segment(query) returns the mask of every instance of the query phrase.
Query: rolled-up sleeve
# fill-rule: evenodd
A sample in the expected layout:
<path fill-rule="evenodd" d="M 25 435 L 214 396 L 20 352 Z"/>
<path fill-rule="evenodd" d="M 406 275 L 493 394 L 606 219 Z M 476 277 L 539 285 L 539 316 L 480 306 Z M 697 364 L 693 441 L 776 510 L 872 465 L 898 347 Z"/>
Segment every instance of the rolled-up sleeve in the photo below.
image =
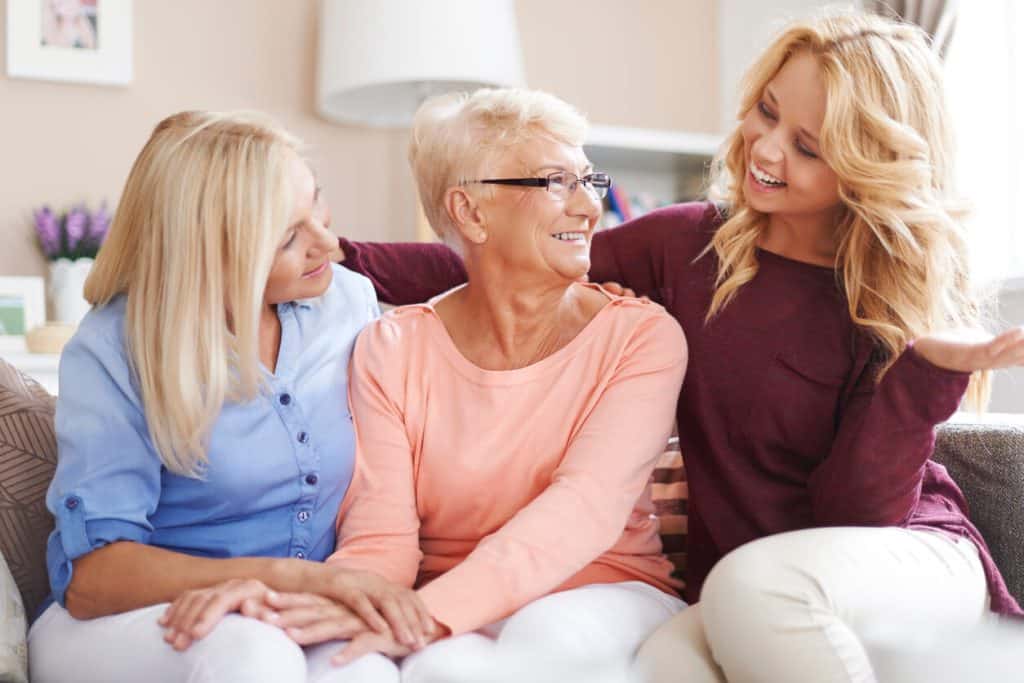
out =
<path fill-rule="evenodd" d="M 72 575 L 72 560 L 108 543 L 125 540 L 147 543 L 153 530 L 149 520 L 160 499 L 161 463 L 149 439 L 144 415 L 130 378 L 130 371 L 122 343 L 82 329 L 66 346 L 61 357 L 59 376 L 60 385 L 55 422 L 58 445 L 58 462 L 56 472 L 47 494 L 47 505 L 57 524 L 47 544 L 47 565 L 53 597 L 63 606 Z"/>

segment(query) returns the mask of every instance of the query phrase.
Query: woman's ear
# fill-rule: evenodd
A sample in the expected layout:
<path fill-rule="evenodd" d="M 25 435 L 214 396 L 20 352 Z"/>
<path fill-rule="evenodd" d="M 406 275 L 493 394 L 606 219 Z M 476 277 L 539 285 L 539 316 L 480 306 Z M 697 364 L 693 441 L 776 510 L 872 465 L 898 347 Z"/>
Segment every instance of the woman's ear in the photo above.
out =
<path fill-rule="evenodd" d="M 470 243 L 481 244 L 487 240 L 486 222 L 482 210 L 478 203 L 464 187 L 451 187 L 444 194 L 444 206 L 449 218 L 459 235 Z"/>

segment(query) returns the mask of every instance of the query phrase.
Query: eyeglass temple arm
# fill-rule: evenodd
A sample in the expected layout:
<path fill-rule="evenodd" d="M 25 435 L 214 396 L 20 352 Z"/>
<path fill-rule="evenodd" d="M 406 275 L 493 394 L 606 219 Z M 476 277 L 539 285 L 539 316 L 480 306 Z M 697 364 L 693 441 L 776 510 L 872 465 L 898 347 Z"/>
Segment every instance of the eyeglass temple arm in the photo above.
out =
<path fill-rule="evenodd" d="M 477 182 L 484 184 L 493 184 L 519 186 L 540 187 L 546 187 L 550 184 L 547 178 L 520 178 L 516 179 L 485 179 Z"/>

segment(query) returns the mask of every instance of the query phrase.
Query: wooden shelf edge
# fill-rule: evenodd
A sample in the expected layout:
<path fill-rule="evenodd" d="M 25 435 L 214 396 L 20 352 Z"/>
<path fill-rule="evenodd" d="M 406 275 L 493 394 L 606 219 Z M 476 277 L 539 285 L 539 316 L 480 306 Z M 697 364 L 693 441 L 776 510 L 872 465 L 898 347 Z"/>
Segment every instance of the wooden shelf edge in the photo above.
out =
<path fill-rule="evenodd" d="M 691 156 L 713 156 L 718 150 L 724 140 L 724 136 L 719 134 L 600 125 L 593 125 L 590 129 L 587 143 L 588 147 L 652 152 Z"/>

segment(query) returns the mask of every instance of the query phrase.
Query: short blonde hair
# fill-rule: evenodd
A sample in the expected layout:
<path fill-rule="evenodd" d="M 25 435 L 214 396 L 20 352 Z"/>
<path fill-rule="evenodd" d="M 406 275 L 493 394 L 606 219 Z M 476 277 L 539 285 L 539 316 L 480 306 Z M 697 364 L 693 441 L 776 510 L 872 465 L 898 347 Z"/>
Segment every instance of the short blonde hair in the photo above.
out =
<path fill-rule="evenodd" d="M 579 111 L 559 98 L 540 90 L 513 89 L 480 89 L 472 93 L 453 93 L 429 98 L 418 110 L 414 120 L 409 150 L 409 160 L 415 177 L 425 214 L 436 234 L 456 248 L 461 246 L 454 237 L 454 227 L 444 207 L 444 195 L 449 188 L 481 178 L 503 152 L 527 140 L 544 137 L 572 146 L 583 146 L 588 128 L 587 120 Z"/>
<path fill-rule="evenodd" d="M 166 467 L 178 475 L 199 476 L 205 463 L 208 434 L 226 401 L 251 399 L 261 387 L 258 328 L 264 292 L 278 244 L 292 212 L 293 193 L 289 178 L 290 155 L 297 151 L 299 141 L 259 114 L 196 112 L 178 113 L 159 122 L 134 163 L 109 232 L 85 287 L 85 297 L 99 307 L 121 294 L 127 295 L 125 328 L 131 365 L 139 386 L 151 440 Z"/>
<path fill-rule="evenodd" d="M 812 54 L 818 61 L 827 92 L 826 112 L 820 136 L 822 157 L 837 175 L 842 214 L 836 226 L 838 272 L 853 321 L 875 339 L 886 358 L 882 374 L 914 338 L 952 327 L 979 325 L 984 316 L 984 299 L 974 288 L 969 276 L 966 240 L 962 222 L 963 206 L 953 187 L 952 133 L 943 91 L 942 66 L 925 33 L 916 26 L 857 11 L 830 10 L 813 19 L 793 23 L 772 43 L 746 74 L 739 119 L 757 104 L 766 85 L 794 54 Z M 707 318 L 718 313 L 757 272 L 756 244 L 768 217 L 749 206 L 742 187 L 746 171 L 745 146 L 739 127 L 728 139 L 716 163 L 718 173 L 712 194 L 728 201 L 730 218 L 717 230 L 711 245 L 719 260 L 717 284 Z M 986 383 L 980 375 L 972 385 L 971 402 L 981 405 Z"/>

